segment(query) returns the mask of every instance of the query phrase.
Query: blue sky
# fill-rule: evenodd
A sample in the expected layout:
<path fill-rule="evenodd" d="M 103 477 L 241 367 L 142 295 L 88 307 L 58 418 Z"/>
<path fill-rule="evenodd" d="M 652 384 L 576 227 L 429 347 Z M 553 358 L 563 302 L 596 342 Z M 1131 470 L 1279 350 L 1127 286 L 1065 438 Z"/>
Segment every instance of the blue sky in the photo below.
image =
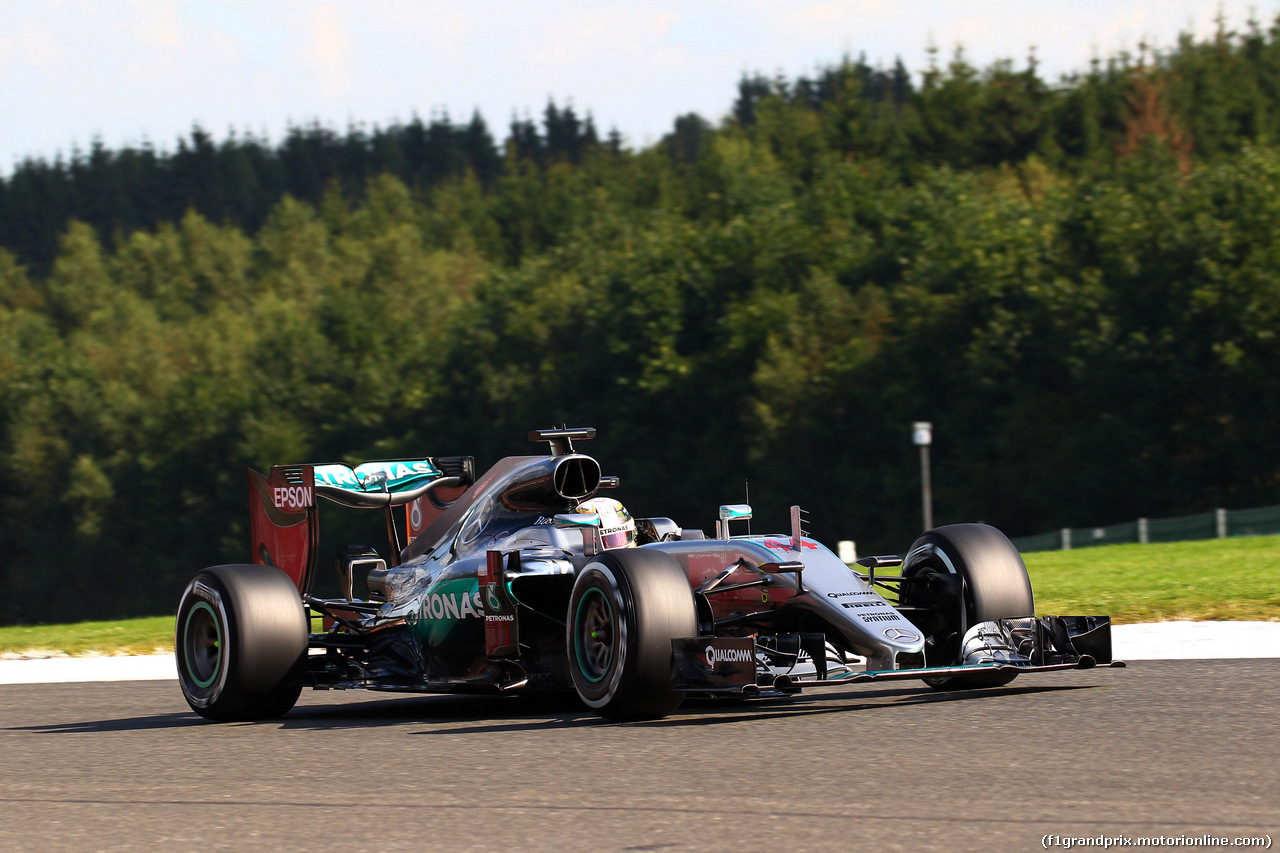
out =
<path fill-rule="evenodd" d="M 549 97 L 593 115 L 602 133 L 615 126 L 632 146 L 648 145 L 669 130 L 675 116 L 692 111 L 716 122 L 730 109 L 741 74 L 756 71 L 793 77 L 837 61 L 846 53 L 889 66 L 899 56 L 914 74 L 926 68 L 926 48 L 935 44 L 946 58 L 959 42 L 979 68 L 1004 57 L 1021 66 L 1033 45 L 1046 77 L 1087 68 L 1091 57 L 1136 50 L 1140 41 L 1170 48 L 1181 31 L 1209 35 L 1220 7 L 1230 27 L 1242 30 L 1253 9 L 1266 27 L 1280 10 L 1280 0 L 1147 0 L 938 0 L 908 3 L 885 0 L 525 0 L 328 0 L 112 0 L 0 0 L 0 175 L 25 155 L 51 158 L 100 137 L 111 148 L 145 141 L 167 150 L 197 122 L 221 140 L 231 128 L 279 139 L 285 126 L 316 120 L 342 131 L 350 122 L 383 125 L 440 112 L 465 121 L 478 108 L 500 140 L 513 114 L 539 116 Z"/>

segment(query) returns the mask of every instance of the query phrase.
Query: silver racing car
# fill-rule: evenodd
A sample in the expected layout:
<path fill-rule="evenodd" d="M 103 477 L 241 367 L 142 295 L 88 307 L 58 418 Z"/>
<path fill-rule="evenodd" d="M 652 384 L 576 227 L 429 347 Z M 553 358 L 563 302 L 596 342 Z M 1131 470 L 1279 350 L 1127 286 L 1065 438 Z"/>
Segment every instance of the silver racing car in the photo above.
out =
<path fill-rule="evenodd" d="M 182 692 L 195 713 L 220 721 L 272 718 L 292 709 L 303 687 L 459 694 L 571 689 L 596 713 L 614 720 L 658 718 L 674 712 L 687 694 L 761 697 L 832 685 L 914 678 L 945 690 L 1003 686 L 1022 673 L 1113 666 L 1108 616 L 1035 616 L 1032 588 L 1019 553 L 999 530 L 982 524 L 955 524 L 925 531 L 903 556 L 868 557 L 851 567 L 804 532 L 804 511 L 792 506 L 787 533 L 741 535 L 730 528 L 752 515 L 749 505 L 720 506 L 712 537 L 667 518 L 632 518 L 620 501 L 601 495 L 619 484 L 573 444 L 594 437 L 594 428 L 532 431 L 529 439 L 550 445 L 547 455 L 505 457 L 478 478 L 471 457 L 439 457 L 366 463 L 274 466 L 268 475 L 248 471 L 253 563 L 209 567 L 196 575 L 180 597 L 176 626 L 176 656 Z M 349 546 L 337 553 L 338 598 L 316 598 L 318 499 L 386 513 L 387 547 Z"/>

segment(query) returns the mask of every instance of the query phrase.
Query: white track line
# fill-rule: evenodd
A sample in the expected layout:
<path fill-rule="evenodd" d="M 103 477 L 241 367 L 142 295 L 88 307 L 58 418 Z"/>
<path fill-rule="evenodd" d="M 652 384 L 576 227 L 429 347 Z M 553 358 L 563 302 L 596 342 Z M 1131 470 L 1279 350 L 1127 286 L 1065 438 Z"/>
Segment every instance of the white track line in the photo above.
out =
<path fill-rule="evenodd" d="M 102 681 L 126 681 L 176 679 L 176 667 L 172 654 L 157 655 L 64 657 L 7 660 L 0 660 L 0 684 L 46 683 Z"/>
<path fill-rule="evenodd" d="M 1112 626 L 1113 655 L 1123 660 L 1170 659 L 1280 658 L 1280 622 L 1171 621 Z"/>
<path fill-rule="evenodd" d="M 1112 626 L 1113 650 L 1116 658 L 1127 661 L 1173 659 L 1280 658 L 1280 622 L 1201 622 L 1179 621 Z M 143 656 L 95 656 L 0 660 L 0 684 L 162 680 L 176 679 L 175 663 L 171 655 L 147 655 Z"/>

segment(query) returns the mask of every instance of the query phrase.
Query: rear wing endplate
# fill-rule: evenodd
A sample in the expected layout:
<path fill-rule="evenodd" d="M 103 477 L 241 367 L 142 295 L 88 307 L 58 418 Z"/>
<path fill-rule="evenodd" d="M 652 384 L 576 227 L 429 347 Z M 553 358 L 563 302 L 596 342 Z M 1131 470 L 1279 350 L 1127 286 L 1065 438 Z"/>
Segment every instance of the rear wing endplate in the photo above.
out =
<path fill-rule="evenodd" d="M 309 590 L 314 572 L 315 554 L 318 537 L 318 518 L 315 508 L 315 477 L 312 465 L 273 466 L 267 476 L 249 468 L 248 477 L 252 563 L 277 567 L 285 572 L 301 591 Z"/>

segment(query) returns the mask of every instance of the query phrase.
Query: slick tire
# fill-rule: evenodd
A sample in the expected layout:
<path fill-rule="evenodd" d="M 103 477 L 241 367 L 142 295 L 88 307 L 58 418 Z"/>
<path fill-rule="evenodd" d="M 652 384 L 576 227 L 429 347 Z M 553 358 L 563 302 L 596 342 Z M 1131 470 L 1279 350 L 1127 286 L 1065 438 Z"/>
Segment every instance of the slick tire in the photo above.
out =
<path fill-rule="evenodd" d="M 931 637 L 935 654 L 944 653 L 948 659 L 929 661 L 929 666 L 959 664 L 959 640 L 973 624 L 1001 619 L 1033 616 L 1035 611 L 1032 589 L 1022 557 L 1010 541 L 996 528 L 980 524 L 958 524 L 932 529 L 921 535 L 913 545 L 903 565 L 903 577 L 931 576 L 929 584 L 904 584 L 903 603 L 936 606 L 940 612 L 917 625 Z M 931 687 L 944 690 L 971 689 L 1006 685 L 1016 677 L 1017 672 L 930 678 L 922 679 Z"/>
<path fill-rule="evenodd" d="M 202 570 L 184 590 L 178 607 L 175 632 L 175 655 L 181 689 L 191 709 L 204 718 L 218 722 L 270 719 L 283 715 L 294 706 L 301 692 L 301 674 L 307 650 L 309 626 L 299 593 L 290 578 L 276 568 L 259 565 L 223 565 Z"/>
<path fill-rule="evenodd" d="M 610 552 L 593 558 L 577 575 L 569 602 L 566 622 L 568 663 L 576 691 L 583 702 L 602 717 L 621 721 L 661 718 L 677 710 L 684 694 L 673 689 L 672 639 L 697 635 L 695 603 L 686 573 L 670 555 L 655 551 L 630 549 Z"/>

